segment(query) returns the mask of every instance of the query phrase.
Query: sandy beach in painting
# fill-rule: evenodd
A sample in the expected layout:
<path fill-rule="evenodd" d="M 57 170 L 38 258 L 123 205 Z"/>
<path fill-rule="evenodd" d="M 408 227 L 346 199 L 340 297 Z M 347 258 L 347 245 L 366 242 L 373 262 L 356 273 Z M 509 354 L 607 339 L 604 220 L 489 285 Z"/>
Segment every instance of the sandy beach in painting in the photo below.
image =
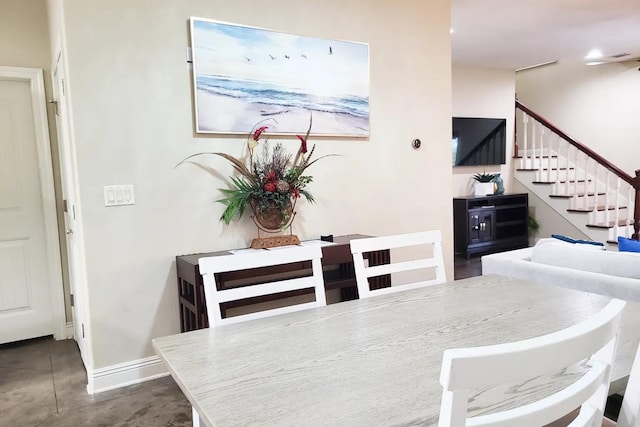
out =
<path fill-rule="evenodd" d="M 205 90 L 198 90 L 198 125 L 199 131 L 208 132 L 248 133 L 256 123 L 264 119 L 273 118 L 277 123 L 271 120 L 265 124 L 269 126 L 269 133 L 284 133 L 305 134 L 309 123 L 310 109 L 292 106 L 282 106 L 257 102 L 249 102 L 229 96 L 215 94 Z M 337 135 L 360 136 L 364 137 L 369 135 L 369 124 L 367 119 L 341 113 L 318 111 L 312 111 L 313 118 L 312 135 Z"/>

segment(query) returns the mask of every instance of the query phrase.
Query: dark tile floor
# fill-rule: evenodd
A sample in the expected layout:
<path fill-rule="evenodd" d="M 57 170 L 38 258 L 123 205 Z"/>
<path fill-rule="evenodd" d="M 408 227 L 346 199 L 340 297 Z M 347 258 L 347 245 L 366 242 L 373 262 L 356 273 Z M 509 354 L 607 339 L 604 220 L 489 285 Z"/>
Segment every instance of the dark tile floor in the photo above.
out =
<path fill-rule="evenodd" d="M 482 274 L 481 267 L 481 257 L 473 257 L 467 260 L 467 258 L 455 256 L 454 259 L 454 280 L 458 280 L 471 277 L 479 276 Z"/>
<path fill-rule="evenodd" d="M 94 427 L 131 426 L 170 427 L 191 426 L 191 407 L 171 377 L 167 377 L 90 396 L 86 390 L 86 375 L 76 343 L 72 340 L 54 341 L 51 337 L 0 345 L 0 427 L 29 427 L 33 426 L 52 427 L 90 426 Z"/>

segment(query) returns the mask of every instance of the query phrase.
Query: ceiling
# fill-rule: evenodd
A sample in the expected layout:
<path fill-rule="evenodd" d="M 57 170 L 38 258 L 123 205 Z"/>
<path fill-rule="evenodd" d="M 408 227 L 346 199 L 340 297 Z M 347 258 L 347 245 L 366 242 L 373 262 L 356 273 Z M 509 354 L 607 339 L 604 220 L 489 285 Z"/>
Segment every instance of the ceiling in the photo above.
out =
<path fill-rule="evenodd" d="M 571 59 L 582 59 L 592 48 L 600 49 L 606 58 L 623 52 L 632 54 L 625 59 L 640 57 L 640 0 L 451 0 L 452 63 L 499 68 L 518 69 L 556 60 Z"/>

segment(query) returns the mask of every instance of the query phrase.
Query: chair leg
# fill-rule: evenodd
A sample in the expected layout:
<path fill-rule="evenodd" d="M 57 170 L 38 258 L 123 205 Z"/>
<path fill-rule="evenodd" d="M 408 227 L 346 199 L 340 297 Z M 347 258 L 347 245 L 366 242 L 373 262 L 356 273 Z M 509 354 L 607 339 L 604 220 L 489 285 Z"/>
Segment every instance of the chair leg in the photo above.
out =
<path fill-rule="evenodd" d="M 194 409 L 196 408 L 192 407 L 192 415 L 193 427 L 204 427 L 205 425 L 203 421 L 202 423 L 198 412 Z"/>

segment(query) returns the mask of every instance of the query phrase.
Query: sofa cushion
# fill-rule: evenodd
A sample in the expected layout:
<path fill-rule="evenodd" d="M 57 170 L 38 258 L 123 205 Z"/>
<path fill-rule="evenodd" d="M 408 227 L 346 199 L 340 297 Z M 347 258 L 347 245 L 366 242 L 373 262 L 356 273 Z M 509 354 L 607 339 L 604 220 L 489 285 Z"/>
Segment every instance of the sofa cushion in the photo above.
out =
<path fill-rule="evenodd" d="M 586 250 L 591 250 L 602 251 L 606 248 L 602 245 L 586 244 L 578 243 L 572 238 L 573 242 L 569 242 L 568 240 L 563 240 L 556 238 L 542 238 L 537 241 L 535 246 L 543 245 L 548 244 L 559 245 L 563 247 L 569 246 L 570 247 L 577 247 L 582 248 Z"/>
<path fill-rule="evenodd" d="M 618 240 L 618 250 L 621 252 L 640 252 L 640 241 L 635 240 L 619 236 L 617 240 Z"/>
<path fill-rule="evenodd" d="M 618 252 L 594 250 L 585 248 L 580 245 L 566 244 L 548 244 L 538 245 L 533 248 L 531 260 L 538 263 L 570 268 L 585 271 L 623 277 L 640 279 L 640 254 L 624 252 Z"/>
<path fill-rule="evenodd" d="M 598 246 L 604 248 L 604 244 L 601 242 L 579 239 L 574 239 L 570 237 L 562 235 L 554 234 L 552 234 L 551 237 L 562 241 L 574 244 L 580 244 Z"/>

